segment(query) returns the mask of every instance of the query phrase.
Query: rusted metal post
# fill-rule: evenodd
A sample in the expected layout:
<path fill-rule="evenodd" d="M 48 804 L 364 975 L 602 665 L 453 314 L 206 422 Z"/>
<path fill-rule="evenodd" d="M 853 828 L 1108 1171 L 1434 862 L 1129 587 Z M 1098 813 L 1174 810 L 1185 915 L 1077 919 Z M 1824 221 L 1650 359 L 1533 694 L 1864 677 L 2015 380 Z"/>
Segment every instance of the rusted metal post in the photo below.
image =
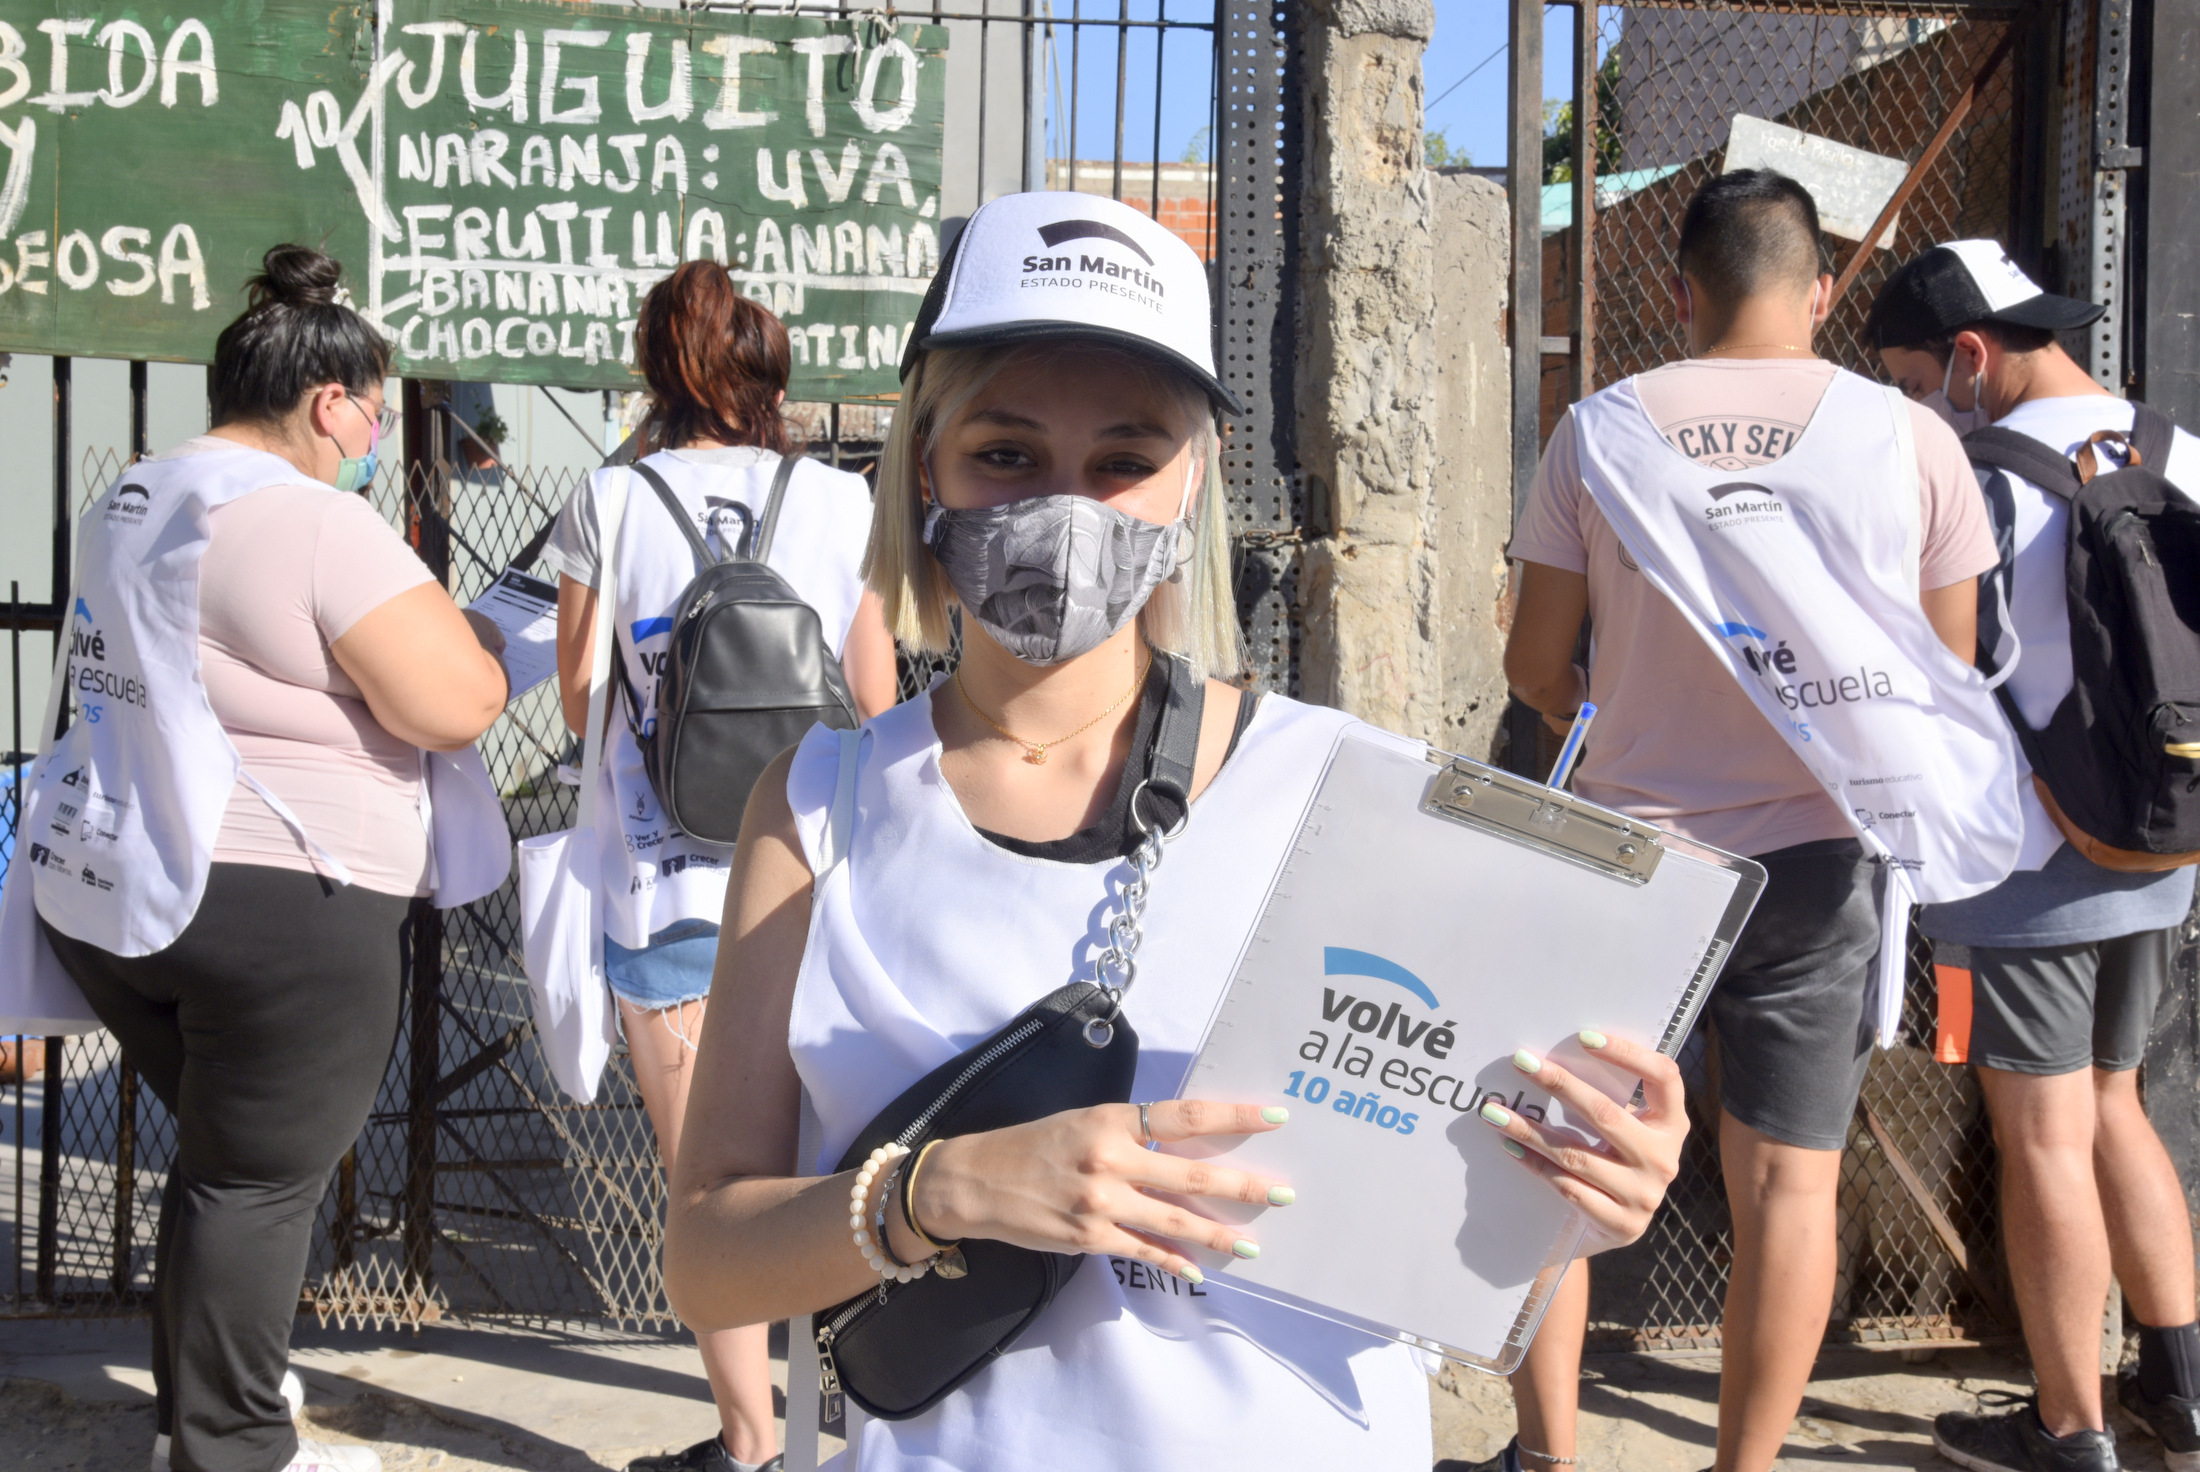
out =
<path fill-rule="evenodd" d="M 1596 0 L 1576 0 L 1574 46 L 1573 155 L 1572 159 L 1575 242 L 1572 315 L 1574 328 L 1570 378 L 1570 398 L 1577 403 L 1595 390 L 1594 319 L 1596 292 L 1594 233 L 1596 206 L 1597 132 L 1598 8 Z"/>

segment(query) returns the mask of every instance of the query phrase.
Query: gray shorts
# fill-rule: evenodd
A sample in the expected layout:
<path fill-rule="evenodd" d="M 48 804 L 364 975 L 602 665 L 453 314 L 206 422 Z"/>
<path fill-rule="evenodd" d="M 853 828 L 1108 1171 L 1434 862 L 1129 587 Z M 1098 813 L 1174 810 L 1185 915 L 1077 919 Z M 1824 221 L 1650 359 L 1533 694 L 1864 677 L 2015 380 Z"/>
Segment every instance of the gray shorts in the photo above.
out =
<path fill-rule="evenodd" d="M 1721 1105 L 1735 1119 L 1777 1140 L 1806 1149 L 1842 1150 L 1874 1043 L 1865 1000 L 1881 934 L 1875 897 L 1876 866 L 1856 840 L 1819 840 L 1756 856 L 1767 871 L 1767 886 L 1705 1008 L 1719 1041 Z"/>
<path fill-rule="evenodd" d="M 2036 948 L 1969 947 L 1972 1005 L 1968 1056 L 1971 1063 L 2016 1073 L 2059 1076 L 2090 1067 L 2113 1073 L 2139 1067 L 2170 970 L 2174 931 L 2162 928 L 2099 942 Z"/>

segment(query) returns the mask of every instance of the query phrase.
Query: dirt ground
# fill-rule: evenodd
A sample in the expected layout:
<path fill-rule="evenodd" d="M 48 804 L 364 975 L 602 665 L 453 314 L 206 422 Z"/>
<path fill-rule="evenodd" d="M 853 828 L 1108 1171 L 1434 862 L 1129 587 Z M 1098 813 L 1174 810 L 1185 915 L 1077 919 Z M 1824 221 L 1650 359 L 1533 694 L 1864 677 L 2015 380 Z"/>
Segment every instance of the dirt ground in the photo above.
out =
<path fill-rule="evenodd" d="M 1833 1466 L 1860 1471 L 1947 1467 L 1930 1448 L 1931 1417 L 1942 1410 L 1975 1409 L 1980 1390 L 2024 1391 L 2027 1383 L 2020 1362 L 2006 1355 L 1973 1350 L 1943 1352 L 1933 1363 L 1905 1364 L 1891 1354 L 1828 1350 L 1792 1433 L 1778 1472 Z M 1699 1472 L 1711 1463 L 1717 1390 L 1715 1358 L 1592 1357 L 1583 1382 L 1580 1468 L 1642 1472 Z M 584 1472 L 624 1463 L 595 1461 L 574 1448 L 491 1428 L 405 1398 L 367 1390 L 341 1397 L 311 1391 L 300 1430 L 314 1439 L 372 1444 L 389 1472 Z M 52 1472 L 136 1472 L 145 1466 L 154 1431 L 150 1399 L 85 1401 L 34 1378 L 0 1382 L 0 1467 Z M 1431 1386 L 1438 1455 L 1438 1472 L 1454 1472 L 1495 1452 L 1512 1434 L 1510 1394 L 1502 1381 L 1449 1368 Z M 2161 1452 L 2118 1415 L 2120 1457 L 2130 1472 L 2161 1472 Z"/>

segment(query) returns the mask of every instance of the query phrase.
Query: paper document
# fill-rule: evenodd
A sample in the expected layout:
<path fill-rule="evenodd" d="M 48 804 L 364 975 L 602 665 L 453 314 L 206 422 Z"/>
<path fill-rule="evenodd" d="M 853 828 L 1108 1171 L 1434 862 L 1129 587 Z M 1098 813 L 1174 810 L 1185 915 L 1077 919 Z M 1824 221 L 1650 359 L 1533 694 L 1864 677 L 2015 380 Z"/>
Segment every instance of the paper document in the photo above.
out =
<path fill-rule="evenodd" d="M 1484 765 L 1450 758 L 1441 768 L 1414 750 L 1348 733 L 1340 740 L 1182 1091 L 1185 1097 L 1288 1107 L 1290 1123 L 1272 1134 L 1170 1145 L 1171 1154 L 1221 1156 L 1294 1185 L 1298 1201 L 1287 1209 L 1195 1207 L 1228 1220 L 1249 1220 L 1263 1251 L 1252 1262 L 1194 1250 L 1212 1285 L 1232 1285 L 1503 1373 L 1515 1366 L 1582 1235 L 1584 1220 L 1542 1181 L 1507 1157 L 1477 1111 L 1486 1100 L 1564 1129 L 1569 1121 L 1511 1062 L 1516 1048 L 1550 1057 L 1622 1102 L 1638 1081 L 1580 1048 L 1583 1027 L 1676 1050 L 1763 882 L 1761 869 Z"/>
<path fill-rule="evenodd" d="M 507 642 L 503 655 L 514 699 L 556 673 L 557 589 L 554 584 L 508 567 L 482 596 L 468 607 L 489 617 L 504 634 Z"/>

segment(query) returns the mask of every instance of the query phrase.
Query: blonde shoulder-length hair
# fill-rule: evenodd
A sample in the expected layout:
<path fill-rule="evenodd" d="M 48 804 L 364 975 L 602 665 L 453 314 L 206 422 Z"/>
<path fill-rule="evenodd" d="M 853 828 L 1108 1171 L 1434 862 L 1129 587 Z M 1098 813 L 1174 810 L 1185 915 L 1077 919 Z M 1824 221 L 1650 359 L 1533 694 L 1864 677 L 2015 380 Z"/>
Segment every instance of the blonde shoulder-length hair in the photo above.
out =
<path fill-rule="evenodd" d="M 1061 351 L 1060 344 L 936 349 L 923 354 L 914 365 L 891 423 L 880 469 L 864 572 L 867 585 L 880 596 L 885 621 L 896 639 L 914 652 L 943 655 L 951 648 L 953 589 L 923 539 L 922 447 L 959 416 L 996 376 L 1034 357 Z M 1219 440 L 1209 399 L 1193 379 L 1141 355 L 1079 344 L 1101 366 L 1142 377 L 1165 393 L 1180 397 L 1194 422 L 1192 452 L 1202 467 L 1193 513 L 1193 536 L 1178 576 L 1158 586 L 1137 619 L 1150 645 L 1183 657 L 1200 677 L 1230 678 L 1242 668 L 1240 633 L 1234 609 L 1226 502 L 1219 464 Z"/>

